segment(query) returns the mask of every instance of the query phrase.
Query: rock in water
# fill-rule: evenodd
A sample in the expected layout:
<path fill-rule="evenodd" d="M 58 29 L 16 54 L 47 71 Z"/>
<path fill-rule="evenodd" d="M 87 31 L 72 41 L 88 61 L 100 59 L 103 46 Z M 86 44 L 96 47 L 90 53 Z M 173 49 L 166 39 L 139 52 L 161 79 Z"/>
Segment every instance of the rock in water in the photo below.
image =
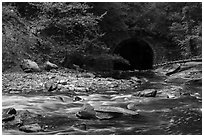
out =
<path fill-rule="evenodd" d="M 6 108 L 8 109 L 3 109 L 3 111 L 1 112 L 3 112 L 2 116 L 2 120 L 3 122 L 10 121 L 14 120 L 15 118 L 16 113 L 17 113 L 15 109 L 13 108 Z"/>
<path fill-rule="evenodd" d="M 169 76 L 178 72 L 179 72 L 179 71 L 181 67 L 181 65 L 179 64 L 175 64 L 171 66 L 173 67 L 171 68 L 170 68 L 166 74 L 168 76 Z"/>
<path fill-rule="evenodd" d="M 74 97 L 73 101 L 79 101 L 84 100 L 80 97 L 76 96 L 77 97 Z"/>
<path fill-rule="evenodd" d="M 96 113 L 96 117 L 101 120 L 106 120 L 118 117 L 122 115 L 121 113 L 108 112 L 104 112 L 100 111 L 102 112 L 98 111 Z"/>
<path fill-rule="evenodd" d="M 110 113 L 114 114 L 114 112 L 117 116 L 117 114 L 132 115 L 139 115 L 138 112 L 130 110 L 123 108 L 111 106 L 98 106 L 93 108 L 96 110 L 94 111 L 99 112 Z"/>
<path fill-rule="evenodd" d="M 140 91 L 134 94 L 134 95 L 142 97 L 155 97 L 157 93 L 157 90 L 153 89 L 145 89 L 147 90 Z"/>
<path fill-rule="evenodd" d="M 82 119 L 91 119 L 96 118 L 95 114 L 96 116 L 96 113 L 94 109 L 91 105 L 87 103 L 86 105 L 85 103 L 79 112 L 77 112 L 76 116 Z"/>
<path fill-rule="evenodd" d="M 6 110 L 9 110 L 4 112 L 7 112 L 5 113 L 4 113 L 2 121 L 3 121 L 3 128 L 9 129 L 12 128 L 12 129 L 18 127 L 24 126 L 25 125 L 29 125 L 33 124 L 33 123 L 38 123 L 40 119 L 42 119 L 41 115 L 36 114 L 32 113 L 27 110 L 20 110 L 16 112 L 15 109 L 11 108 Z M 37 128 L 36 127 L 35 124 L 34 126 L 32 125 L 32 127 L 31 126 L 26 127 L 26 126 L 24 127 L 26 128 L 30 127 L 32 131 L 33 130 Z"/>
<path fill-rule="evenodd" d="M 57 65 L 52 63 L 48 61 L 47 60 L 44 64 L 44 69 L 46 70 L 57 69 L 59 67 Z"/>
<path fill-rule="evenodd" d="M 13 108 L 6 108 L 8 109 L 3 109 L 3 114 L 11 114 L 9 115 L 14 114 L 14 115 L 18 112 Z"/>
<path fill-rule="evenodd" d="M 15 119 L 15 115 L 4 114 L 2 117 L 2 121 L 4 122 L 11 121 Z"/>
<path fill-rule="evenodd" d="M 87 125 L 84 123 L 80 123 L 82 124 L 77 124 L 73 125 L 73 127 L 78 129 L 81 130 L 87 130 Z"/>
<path fill-rule="evenodd" d="M 37 63 L 28 59 L 23 59 L 23 60 L 20 65 L 21 69 L 25 72 L 29 73 L 30 72 L 37 72 L 41 71 Z"/>
<path fill-rule="evenodd" d="M 10 119 L 5 119 L 5 116 L 2 120 L 2 128 L 7 129 L 13 129 L 22 125 L 23 125 L 23 121 L 21 119 L 17 118 L 13 115 L 9 115 L 10 117 Z"/>
<path fill-rule="evenodd" d="M 198 86 L 202 86 L 202 78 L 197 78 L 199 79 L 194 79 L 188 80 L 186 83 L 185 81 L 185 85 Z"/>
<path fill-rule="evenodd" d="M 42 120 L 42 116 L 41 115 L 30 112 L 27 110 L 19 110 L 17 115 L 15 119 L 21 119 L 19 120 L 23 121 L 23 125 L 29 125 L 34 123 L 38 123 L 41 118 Z"/>
<path fill-rule="evenodd" d="M 135 111 L 130 110 L 118 107 L 108 106 L 94 106 L 94 107 L 89 104 L 85 104 L 82 108 L 76 115 L 78 117 L 82 119 L 96 119 L 105 120 L 119 117 L 123 115 L 127 115 L 136 116 L 139 114 Z"/>
<path fill-rule="evenodd" d="M 38 132 L 42 130 L 41 126 L 40 125 L 36 123 L 37 124 L 24 125 L 19 128 L 20 131 L 29 132 Z"/>

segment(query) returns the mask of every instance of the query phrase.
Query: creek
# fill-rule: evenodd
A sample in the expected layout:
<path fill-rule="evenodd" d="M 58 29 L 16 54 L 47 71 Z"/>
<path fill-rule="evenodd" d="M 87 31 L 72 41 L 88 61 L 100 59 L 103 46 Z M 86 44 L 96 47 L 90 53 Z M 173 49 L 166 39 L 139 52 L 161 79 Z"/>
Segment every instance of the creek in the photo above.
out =
<path fill-rule="evenodd" d="M 155 77 L 143 77 L 147 79 L 147 81 L 139 85 L 135 89 L 131 89 L 108 91 L 103 89 L 91 92 L 79 93 L 77 95 L 73 96 L 67 93 L 45 93 L 33 92 L 29 94 L 19 93 L 15 94 L 5 93 L 2 94 L 2 109 L 10 108 L 14 108 L 17 110 L 27 110 L 32 113 L 40 115 L 38 119 L 38 123 L 43 129 L 43 131 L 26 133 L 17 129 L 17 127 L 13 128 L 3 128 L 3 134 L 22 134 L 26 135 L 35 134 L 43 134 L 47 135 L 51 134 L 64 135 L 118 135 L 177 135 L 181 134 L 188 135 L 198 135 L 202 134 L 202 87 L 198 84 L 189 84 L 191 85 L 177 83 L 176 81 L 172 83 L 165 82 L 163 78 Z M 118 107 L 135 111 L 140 114 L 136 116 L 123 115 L 112 119 L 81 119 L 76 116 L 76 112 L 80 110 L 84 103 L 88 103 L 93 106 L 111 106 Z M 134 94 L 145 89 L 156 89 L 157 93 L 156 97 L 139 97 Z M 177 91 L 183 96 L 169 93 L 164 95 L 163 92 L 168 90 Z"/>

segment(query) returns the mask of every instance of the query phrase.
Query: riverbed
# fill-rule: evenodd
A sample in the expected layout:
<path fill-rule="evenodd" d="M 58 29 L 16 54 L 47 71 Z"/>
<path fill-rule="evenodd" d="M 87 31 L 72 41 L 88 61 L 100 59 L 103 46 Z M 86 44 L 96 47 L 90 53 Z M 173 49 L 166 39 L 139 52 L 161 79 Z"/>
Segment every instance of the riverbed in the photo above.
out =
<path fill-rule="evenodd" d="M 9 73 L 3 74 L 2 110 L 10 108 L 17 110 L 14 120 L 3 121 L 3 134 L 21 135 L 40 134 L 47 135 L 51 134 L 64 135 L 202 135 L 202 75 L 200 67 L 192 67 L 170 76 L 166 76 L 158 70 L 153 71 L 139 72 L 133 74 L 128 78 L 115 79 L 110 77 L 99 77 L 91 73 L 71 72 L 58 72 L 58 71 L 38 73 Z M 118 110 L 125 110 L 138 113 L 138 115 L 127 115 L 123 112 L 115 117 L 105 117 L 106 119 L 81 118 L 76 115 L 85 104 L 90 104 L 93 108 L 102 107 L 121 108 Z M 21 118 L 19 123 L 18 114 L 26 110 L 26 115 L 30 115 L 29 119 L 25 117 Z M 30 130 L 25 130 L 26 125 L 37 125 L 39 131 L 31 126 Z M 156 91 L 156 95 L 148 94 L 152 91 Z"/>

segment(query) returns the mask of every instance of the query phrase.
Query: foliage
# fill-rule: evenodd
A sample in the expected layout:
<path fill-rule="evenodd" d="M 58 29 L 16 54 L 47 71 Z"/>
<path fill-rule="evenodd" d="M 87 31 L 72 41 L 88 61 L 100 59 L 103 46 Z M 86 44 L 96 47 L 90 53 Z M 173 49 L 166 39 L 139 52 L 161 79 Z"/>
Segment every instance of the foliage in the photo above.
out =
<path fill-rule="evenodd" d="M 79 52 L 75 51 L 76 52 L 72 52 L 66 55 L 62 62 L 62 64 L 64 67 L 73 68 L 73 65 L 76 65 L 80 67 L 80 68 L 97 71 L 108 71 L 113 69 L 113 64 L 115 63 L 119 63 L 127 65 L 129 65 L 129 62 L 125 59 L 117 55 L 107 54 L 109 53 L 94 54 L 94 55 L 87 52 L 88 53 L 83 54 Z"/>
<path fill-rule="evenodd" d="M 201 37 L 202 7 L 202 3 L 196 2 L 176 2 L 178 3 L 172 2 L 125 2 L 123 3 L 94 3 L 94 13 L 99 14 L 103 12 L 107 11 L 107 14 L 101 22 L 103 27 L 104 32 L 107 34 L 113 32 L 111 31 L 116 31 L 121 32 L 128 29 L 148 34 L 158 38 L 159 39 L 164 38 L 170 43 L 165 45 L 175 45 L 180 48 L 182 53 L 183 57 L 187 57 L 192 54 L 193 56 L 201 54 L 197 51 L 201 51 Z"/>
<path fill-rule="evenodd" d="M 202 28 L 201 26 L 202 16 L 200 11 L 202 10 L 202 4 L 200 3 L 189 3 L 182 7 L 182 11 L 176 14 L 172 15 L 172 20 L 174 20 L 174 21 L 169 28 L 170 28 L 171 33 L 170 34 L 173 38 L 174 41 L 180 46 L 182 50 L 182 54 L 185 56 L 191 56 L 200 54 L 202 54 L 197 52 L 200 51 L 201 51 L 201 46 L 202 48 L 201 41 Z"/>
<path fill-rule="evenodd" d="M 56 3 L 4 3 L 3 6 L 3 46 L 5 53 L 15 53 L 17 57 L 22 56 L 29 58 L 33 57 L 40 62 L 44 61 L 51 58 L 57 62 L 63 57 L 66 52 L 70 52 L 77 51 L 82 53 L 87 52 L 93 53 L 103 52 L 107 52 L 108 50 L 105 45 L 99 38 L 103 35 L 99 28 L 98 23 L 103 17 L 103 15 L 99 16 L 95 16 L 87 11 L 92 8 L 85 3 Z M 6 56 L 4 53 L 3 56 L 6 58 L 11 55 Z M 24 56 L 23 53 L 30 56 Z"/>
<path fill-rule="evenodd" d="M 102 16 L 96 16 L 92 14 L 94 13 L 89 13 L 88 11 L 91 7 L 84 3 L 56 3 L 52 2 L 54 3 L 37 3 L 39 4 L 32 3 L 30 4 L 37 6 L 40 11 L 41 11 L 39 15 L 38 16 L 37 20 L 33 21 L 32 22 L 32 30 L 34 30 L 34 32 L 38 32 L 41 35 L 45 35 L 53 39 L 58 43 L 66 47 L 68 45 L 72 45 L 66 48 L 74 48 L 83 52 L 88 48 L 93 47 L 97 47 L 105 48 L 103 44 L 99 41 L 99 38 L 103 35 L 100 31 L 98 24 L 98 23 L 102 18 Z M 99 44 L 100 46 L 96 45 Z"/>
<path fill-rule="evenodd" d="M 15 63 L 19 61 L 20 58 L 24 55 L 28 57 L 29 55 L 24 52 L 26 48 L 32 47 L 30 46 L 32 45 L 29 43 L 33 41 L 28 42 L 27 39 L 29 39 L 28 32 L 27 30 L 23 19 L 19 17 L 18 11 L 12 6 L 10 5 L 5 5 L 7 4 L 3 5 L 2 14 L 2 34 L 3 32 L 2 39 L 2 51 L 3 59 L 2 57 L 3 67 L 3 71 L 7 65 L 7 67 L 12 67 L 8 65 L 15 65 Z"/>

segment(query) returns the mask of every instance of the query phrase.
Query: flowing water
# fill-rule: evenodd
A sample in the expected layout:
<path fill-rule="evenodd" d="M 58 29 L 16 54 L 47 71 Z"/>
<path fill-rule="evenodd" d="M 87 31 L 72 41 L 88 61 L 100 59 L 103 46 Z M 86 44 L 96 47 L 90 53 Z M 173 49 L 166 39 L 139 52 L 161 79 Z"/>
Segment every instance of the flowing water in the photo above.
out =
<path fill-rule="evenodd" d="M 17 110 L 27 110 L 33 113 L 39 114 L 43 116 L 40 119 L 39 125 L 43 126 L 44 131 L 40 132 L 28 133 L 23 132 L 16 129 L 4 129 L 2 134 L 72 134 L 83 135 L 87 134 L 98 135 L 112 134 L 119 135 L 155 135 L 160 134 L 164 135 L 169 134 L 173 135 L 184 134 L 194 134 L 198 135 L 202 134 L 202 87 L 199 85 L 180 85 L 182 88 L 181 92 L 189 94 L 183 96 L 169 97 L 169 98 L 161 96 L 152 97 L 140 97 L 134 96 L 134 93 L 140 90 L 149 89 L 156 89 L 159 91 L 167 90 L 173 87 L 178 87 L 178 83 L 166 83 L 161 79 L 152 78 L 144 84 L 139 86 L 134 90 L 130 90 L 128 89 L 123 91 L 113 92 L 98 91 L 77 96 L 84 100 L 74 100 L 74 97 L 67 94 L 61 94 L 33 93 L 28 95 L 24 94 L 3 94 L 2 107 L 5 108 L 13 107 Z M 133 110 L 139 112 L 138 116 L 123 115 L 119 117 L 107 120 L 91 119 L 80 119 L 74 114 L 83 106 L 84 102 L 94 105 L 114 106 Z"/>

